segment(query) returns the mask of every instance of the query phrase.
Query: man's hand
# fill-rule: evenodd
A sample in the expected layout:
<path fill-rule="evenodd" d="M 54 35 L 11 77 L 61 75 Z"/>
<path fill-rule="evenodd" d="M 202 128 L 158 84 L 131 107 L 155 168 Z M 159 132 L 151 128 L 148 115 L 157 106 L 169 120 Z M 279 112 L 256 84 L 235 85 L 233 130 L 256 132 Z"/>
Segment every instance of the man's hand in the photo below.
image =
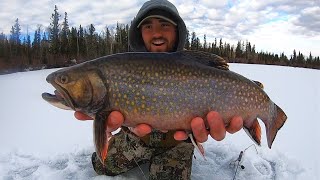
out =
<path fill-rule="evenodd" d="M 214 111 L 212 111 L 207 114 L 207 118 L 209 129 L 208 131 L 206 127 L 203 119 L 199 117 L 194 118 L 191 122 L 191 128 L 194 136 L 197 141 L 201 143 L 207 141 L 209 133 L 213 139 L 219 141 L 223 140 L 227 132 L 232 134 L 240 130 L 243 125 L 243 121 L 241 117 L 237 116 L 233 117 L 230 122 L 229 126 L 225 127 L 224 122 L 221 117 L 219 113 Z M 124 117 L 121 113 L 117 111 L 112 111 L 108 117 L 106 128 L 108 134 L 118 129 L 122 125 L 124 121 Z M 138 136 L 142 137 L 150 133 L 152 129 L 152 127 L 146 124 L 140 124 L 135 127 L 129 129 Z M 176 131 L 173 137 L 177 140 L 187 140 L 188 136 L 185 131 Z M 92 120 L 92 118 L 80 112 L 75 112 L 75 117 L 79 120 Z"/>
<path fill-rule="evenodd" d="M 224 122 L 222 118 L 218 112 L 212 111 L 207 114 L 208 127 L 209 129 L 208 131 L 206 127 L 203 119 L 199 117 L 192 119 L 191 123 L 191 127 L 193 134 L 193 135 L 197 141 L 198 142 L 202 143 L 206 141 L 207 141 L 209 133 L 214 140 L 220 141 L 224 139 L 226 134 L 226 132 L 228 132 L 232 134 L 238 131 L 242 128 L 243 124 L 243 120 L 240 116 L 236 116 L 231 119 L 229 126 L 225 127 Z M 185 140 L 189 137 L 188 136 L 185 132 L 186 131 L 178 131 L 174 134 L 174 138 L 177 140 Z"/>
<path fill-rule="evenodd" d="M 124 117 L 123 116 L 120 112 L 116 111 L 114 111 L 110 113 L 107 120 L 106 129 L 107 133 L 109 134 L 114 131 L 121 127 L 124 121 Z M 151 131 L 151 126 L 150 126 L 146 124 L 140 124 L 133 128 L 130 128 L 131 131 L 137 135 L 137 136 L 142 137 L 150 133 Z M 80 112 L 75 112 L 75 117 L 79 120 L 93 120 L 91 117 L 84 114 Z"/>

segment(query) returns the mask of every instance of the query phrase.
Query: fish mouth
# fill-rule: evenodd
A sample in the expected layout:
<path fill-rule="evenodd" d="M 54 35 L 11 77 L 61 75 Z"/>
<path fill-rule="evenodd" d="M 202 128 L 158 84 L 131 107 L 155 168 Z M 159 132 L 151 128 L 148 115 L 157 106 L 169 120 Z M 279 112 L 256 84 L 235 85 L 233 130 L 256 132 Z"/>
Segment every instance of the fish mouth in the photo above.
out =
<path fill-rule="evenodd" d="M 67 91 L 63 88 L 56 84 L 52 84 L 54 83 L 51 84 L 57 89 L 54 92 L 54 94 L 47 93 L 43 93 L 42 96 L 42 98 L 51 104 L 59 108 L 67 110 L 75 110 L 74 102 L 73 102 L 71 97 Z"/>

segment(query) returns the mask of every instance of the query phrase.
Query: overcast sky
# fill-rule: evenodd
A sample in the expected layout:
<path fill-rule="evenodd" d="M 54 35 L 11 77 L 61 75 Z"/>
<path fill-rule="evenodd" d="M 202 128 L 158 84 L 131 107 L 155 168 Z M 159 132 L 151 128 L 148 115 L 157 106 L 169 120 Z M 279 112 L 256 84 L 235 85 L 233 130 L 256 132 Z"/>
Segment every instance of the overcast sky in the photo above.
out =
<path fill-rule="evenodd" d="M 190 31 L 195 31 L 203 43 L 203 35 L 206 34 L 208 42 L 213 42 L 215 38 L 223 40 L 235 45 L 238 40 L 247 40 L 256 45 L 256 50 L 260 50 L 277 53 L 285 52 L 286 55 L 291 55 L 294 49 L 301 52 L 307 56 L 311 50 L 313 55 L 320 56 L 320 0 L 268 0 L 264 1 L 260 0 L 170 0 L 176 6 Z M 0 0 L 0 31 L 8 35 L 11 27 L 14 23 L 17 17 L 22 29 L 22 33 L 26 33 L 27 29 L 31 35 L 39 24 L 44 28 L 49 26 L 51 14 L 53 13 L 54 5 L 57 5 L 58 11 L 61 15 L 61 23 L 64 16 L 64 12 L 68 12 L 69 25 L 73 27 L 79 27 L 80 24 L 85 27 L 92 23 L 99 34 L 106 26 L 113 27 L 117 22 L 122 23 L 129 24 L 132 19 L 145 1 L 137 0 L 80 0 L 76 1 L 72 0 L 52 0 L 48 1 L 22 0 Z"/>

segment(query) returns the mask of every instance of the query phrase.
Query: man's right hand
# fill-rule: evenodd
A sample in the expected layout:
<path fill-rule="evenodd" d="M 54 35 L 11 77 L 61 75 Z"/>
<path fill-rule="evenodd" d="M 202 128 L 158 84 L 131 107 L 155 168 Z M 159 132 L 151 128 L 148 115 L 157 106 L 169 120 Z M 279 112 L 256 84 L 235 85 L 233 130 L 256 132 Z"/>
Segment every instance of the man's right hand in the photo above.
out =
<path fill-rule="evenodd" d="M 109 136 L 110 138 L 111 133 L 121 127 L 124 121 L 124 117 L 123 116 L 120 112 L 116 111 L 114 111 L 110 113 L 107 119 L 106 130 L 106 132 Z M 137 135 L 137 136 L 142 137 L 150 133 L 151 131 L 151 126 L 150 126 L 146 124 L 140 124 L 133 128 L 130 128 L 131 131 Z M 91 117 L 78 111 L 76 111 L 74 115 L 76 119 L 84 121 L 85 120 L 93 120 Z"/>

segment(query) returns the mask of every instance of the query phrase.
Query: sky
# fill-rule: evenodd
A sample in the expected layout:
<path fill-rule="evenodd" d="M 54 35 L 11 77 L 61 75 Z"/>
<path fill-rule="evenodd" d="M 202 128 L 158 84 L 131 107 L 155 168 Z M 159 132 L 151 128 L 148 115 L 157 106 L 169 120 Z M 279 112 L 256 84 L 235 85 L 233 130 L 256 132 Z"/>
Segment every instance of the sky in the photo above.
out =
<path fill-rule="evenodd" d="M 243 130 L 231 135 L 227 133 L 226 139 L 219 141 L 215 141 L 211 138 L 203 144 L 205 152 L 206 161 L 196 152 L 193 160 L 191 180 L 205 180 L 209 179 L 230 180 L 234 178 L 240 180 L 320 180 L 320 146 L 319 142 L 320 134 L 319 128 L 320 100 L 320 83 L 315 83 L 320 75 L 320 71 L 311 69 L 277 66 L 238 64 L 229 63 L 230 69 L 250 79 L 258 80 L 264 84 L 264 90 L 269 96 L 286 114 L 288 118 L 285 124 L 278 132 L 271 150 L 267 146 L 265 130 L 263 122 L 259 120 L 262 130 L 262 141 L 261 146 L 252 146 L 253 142 Z M 0 75 L 0 115 L 0 180 L 40 179 L 51 180 L 77 179 L 82 180 L 111 180 L 144 179 L 138 167 L 127 173 L 114 177 L 98 176 L 94 171 L 91 164 L 91 155 L 94 151 L 92 127 L 92 121 L 79 121 L 74 118 L 73 112 L 59 109 L 44 101 L 40 95 L 44 92 L 53 93 L 54 89 L 46 80 L 46 76 L 57 69 L 43 70 Z M 240 163 L 245 169 L 238 168 L 237 173 L 235 163 L 241 151 L 245 151 Z M 148 176 L 148 163 L 141 167 L 145 175 Z"/>
<path fill-rule="evenodd" d="M 311 50 L 313 56 L 320 56 L 320 0 L 270 0 L 266 1 L 254 0 L 174 0 L 170 1 L 176 6 L 181 16 L 184 20 L 190 32 L 195 32 L 202 42 L 204 34 L 206 34 L 208 42 L 214 42 L 214 38 L 221 39 L 235 46 L 238 40 L 245 41 L 247 40 L 256 46 L 257 51 L 269 52 L 278 54 L 283 52 L 290 57 L 294 49 L 308 56 Z M 86 28 L 90 23 L 94 24 L 98 33 L 102 32 L 106 26 L 113 27 L 117 22 L 127 24 L 131 21 L 145 1 L 137 0 L 86 0 L 82 1 L 62 0 L 39 1 L 31 0 L 27 1 L 19 0 L 12 0 L 8 1 L 2 0 L 0 2 L 1 11 L 0 14 L 0 33 L 10 34 L 10 29 L 17 17 L 24 33 L 30 32 L 32 35 L 39 24 L 44 29 L 49 26 L 51 14 L 53 13 L 54 5 L 57 5 L 59 13 L 64 17 L 64 12 L 68 13 L 70 27 L 79 27 L 80 24 Z"/>

